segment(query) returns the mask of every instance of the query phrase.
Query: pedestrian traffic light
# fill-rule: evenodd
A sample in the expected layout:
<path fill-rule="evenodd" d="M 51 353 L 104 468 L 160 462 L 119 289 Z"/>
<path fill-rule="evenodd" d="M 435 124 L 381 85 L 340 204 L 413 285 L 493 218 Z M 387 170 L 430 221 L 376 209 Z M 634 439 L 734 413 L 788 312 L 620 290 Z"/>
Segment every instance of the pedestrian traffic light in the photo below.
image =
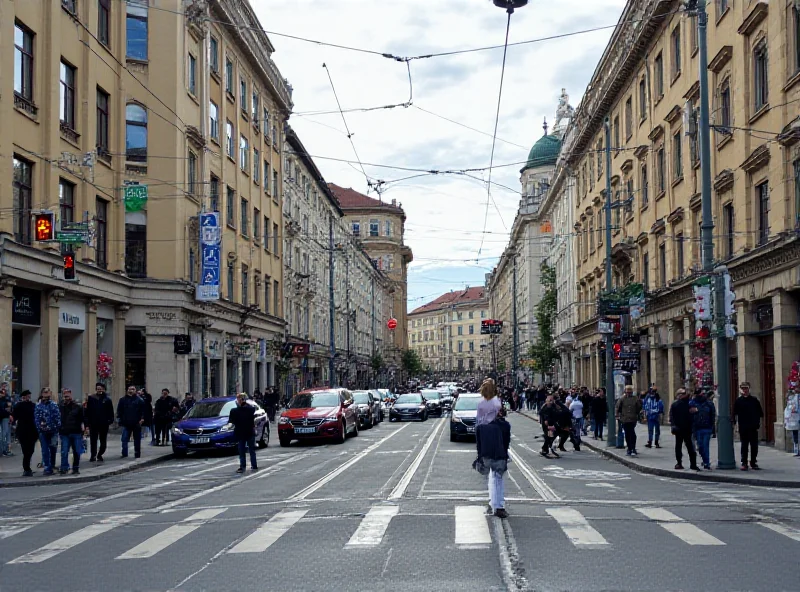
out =
<path fill-rule="evenodd" d="M 55 237 L 55 214 L 52 212 L 42 212 L 34 215 L 34 237 L 37 242 L 53 241 Z"/>
<path fill-rule="evenodd" d="M 63 266 L 64 280 L 76 280 L 75 263 L 75 256 L 73 251 L 70 247 L 62 248 Z"/>
<path fill-rule="evenodd" d="M 621 352 L 622 348 L 621 343 L 617 342 L 614 342 L 612 346 L 613 355 L 614 359 L 619 359 L 620 357 Z"/>

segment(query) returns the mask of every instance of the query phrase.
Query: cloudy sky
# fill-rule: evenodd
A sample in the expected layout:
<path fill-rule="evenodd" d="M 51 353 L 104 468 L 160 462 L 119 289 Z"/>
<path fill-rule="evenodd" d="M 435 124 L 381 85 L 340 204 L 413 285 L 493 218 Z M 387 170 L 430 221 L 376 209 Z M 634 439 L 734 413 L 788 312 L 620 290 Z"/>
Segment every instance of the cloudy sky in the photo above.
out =
<path fill-rule="evenodd" d="M 373 181 L 385 181 L 383 199 L 400 201 L 407 215 L 405 241 L 415 252 L 409 274 L 409 308 L 414 308 L 447 291 L 480 284 L 504 249 L 519 200 L 519 170 L 534 142 L 541 137 L 544 117 L 552 124 L 560 90 L 565 87 L 576 107 L 613 30 L 609 29 L 509 47 L 494 159 L 495 167 L 485 234 L 488 171 L 457 175 L 425 175 L 402 180 L 417 173 L 400 169 L 459 170 L 489 166 L 502 60 L 502 48 L 410 61 L 414 105 L 406 108 L 345 112 L 345 119 L 366 175 Z M 371 54 L 318 45 L 284 37 L 279 33 L 405 57 L 503 44 L 507 14 L 488 0 L 393 0 L 250 0 L 276 49 L 273 59 L 294 88 L 294 112 L 290 121 L 327 180 L 372 195 L 350 142 L 323 62 L 327 67 L 343 109 L 361 109 L 408 102 L 411 91 L 406 63 Z M 512 15 L 509 42 L 513 43 L 572 33 L 616 24 L 626 0 L 533 0 Z"/>

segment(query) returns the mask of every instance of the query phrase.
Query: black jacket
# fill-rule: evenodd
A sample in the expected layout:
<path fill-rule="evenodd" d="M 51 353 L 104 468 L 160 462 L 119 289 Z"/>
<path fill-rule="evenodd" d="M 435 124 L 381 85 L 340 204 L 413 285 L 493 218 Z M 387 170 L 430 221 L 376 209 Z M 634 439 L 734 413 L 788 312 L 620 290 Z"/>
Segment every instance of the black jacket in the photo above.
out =
<path fill-rule="evenodd" d="M 61 426 L 59 433 L 63 435 L 81 434 L 84 421 L 84 411 L 82 405 L 73 400 L 70 404 L 62 403 L 59 407 L 61 415 Z"/>
<path fill-rule="evenodd" d="M 14 419 L 16 423 L 16 435 L 19 440 L 34 441 L 38 439 L 38 433 L 34 416 L 35 404 L 31 401 L 19 401 L 14 407 L 12 413 Z"/>
<path fill-rule="evenodd" d="M 117 418 L 120 425 L 130 428 L 138 425 L 140 421 L 144 419 L 146 403 L 137 395 L 129 396 L 127 394 L 119 400 L 117 407 Z"/>
<path fill-rule="evenodd" d="M 11 414 L 11 399 L 7 395 L 0 398 L 0 420 L 9 418 Z"/>
<path fill-rule="evenodd" d="M 734 403 L 734 422 L 738 422 L 740 432 L 743 430 L 751 430 L 760 428 L 761 419 L 763 416 L 763 411 L 759 401 L 755 396 L 751 395 L 747 397 L 739 396 Z"/>
<path fill-rule="evenodd" d="M 179 404 L 176 399 L 168 395 L 169 396 L 156 398 L 154 405 L 153 418 L 156 421 L 170 421 L 172 417 L 173 408 L 178 408 Z"/>
<path fill-rule="evenodd" d="M 98 428 L 108 426 L 114 422 L 114 411 L 113 404 L 109 397 L 105 394 L 101 396 L 96 394 L 88 397 L 85 413 L 85 421 L 91 427 Z"/>
<path fill-rule="evenodd" d="M 549 427 L 556 426 L 558 417 L 559 409 L 555 404 L 549 406 L 545 404 L 541 407 L 540 414 L 540 422 L 544 431 L 547 432 Z"/>
<path fill-rule="evenodd" d="M 572 414 L 568 407 L 557 401 L 555 405 L 557 409 L 556 421 L 559 427 L 563 429 L 571 429 L 572 425 Z"/>
<path fill-rule="evenodd" d="M 591 404 L 590 404 L 592 413 L 595 419 L 600 420 L 605 420 L 606 416 L 607 416 L 608 406 L 606 399 L 594 396 L 591 400 Z"/>
<path fill-rule="evenodd" d="M 255 422 L 255 407 L 246 403 L 244 405 L 234 407 L 229 414 L 229 422 L 234 425 L 234 437 L 238 440 L 246 440 L 254 436 Z"/>
<path fill-rule="evenodd" d="M 691 432 L 693 421 L 688 399 L 677 399 L 671 405 L 669 413 L 669 422 L 673 431 L 687 432 Z"/>
<path fill-rule="evenodd" d="M 479 458 L 494 460 L 508 460 L 508 451 L 510 444 L 511 429 L 509 423 L 504 418 L 497 418 L 490 423 L 481 425 L 476 428 L 476 434 L 477 452 Z"/>

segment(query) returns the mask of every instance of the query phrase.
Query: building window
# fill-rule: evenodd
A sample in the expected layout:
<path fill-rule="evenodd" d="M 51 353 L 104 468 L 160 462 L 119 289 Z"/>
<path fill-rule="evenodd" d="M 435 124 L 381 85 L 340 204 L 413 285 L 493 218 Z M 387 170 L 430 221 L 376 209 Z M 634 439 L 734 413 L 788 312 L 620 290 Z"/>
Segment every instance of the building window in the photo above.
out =
<path fill-rule="evenodd" d="M 14 93 L 32 105 L 33 102 L 34 59 L 33 50 L 34 46 L 33 42 L 34 38 L 34 34 L 29 30 L 17 22 L 14 29 L 14 41 L 15 45 L 14 60 Z"/>
<path fill-rule="evenodd" d="M 248 172 L 249 141 L 244 136 L 240 136 L 240 151 L 239 156 L 241 171 Z"/>
<path fill-rule="evenodd" d="M 258 117 L 260 108 L 259 105 L 259 95 L 255 92 L 253 92 L 252 97 L 252 118 L 254 125 L 258 126 Z"/>
<path fill-rule="evenodd" d="M 632 97 L 630 97 L 626 100 L 625 107 L 625 128 L 626 140 L 628 140 L 632 137 L 633 129 L 632 131 L 633 118 Z"/>
<path fill-rule="evenodd" d="M 233 70 L 234 66 L 231 60 L 226 58 L 225 84 L 225 90 L 232 95 L 233 93 Z"/>
<path fill-rule="evenodd" d="M 278 192 L 279 188 L 279 183 L 278 172 L 275 170 L 273 170 L 272 175 L 272 197 L 277 201 L 279 194 Z"/>
<path fill-rule="evenodd" d="M 189 53 L 188 58 L 188 90 L 192 95 L 196 95 L 196 73 L 197 61 L 195 56 Z"/>
<path fill-rule="evenodd" d="M 671 66 L 672 68 L 671 73 L 673 79 L 679 75 L 681 71 L 681 43 L 680 24 L 672 31 L 671 38 L 671 54 L 672 62 Z"/>
<path fill-rule="evenodd" d="M 264 135 L 267 140 L 269 139 L 269 128 L 270 122 L 268 109 L 265 106 L 263 109 L 263 117 L 262 124 L 264 132 Z"/>
<path fill-rule="evenodd" d="M 249 271 L 247 265 L 242 265 L 241 278 L 241 298 L 243 306 L 249 306 Z"/>
<path fill-rule="evenodd" d="M 768 103 L 768 62 L 767 45 L 765 39 L 756 46 L 753 52 L 754 99 L 754 110 L 758 111 Z"/>
<path fill-rule="evenodd" d="M 248 201 L 242 197 L 240 206 L 241 210 L 240 212 L 241 218 L 241 230 L 242 234 L 246 236 L 248 231 Z"/>
<path fill-rule="evenodd" d="M 717 20 L 728 10 L 729 4 L 729 0 L 717 0 Z"/>
<path fill-rule="evenodd" d="M 188 179 L 188 193 L 192 195 L 197 195 L 197 157 L 195 153 L 189 150 L 187 167 Z"/>
<path fill-rule="evenodd" d="M 276 256 L 279 255 L 279 228 L 277 223 L 273 223 L 273 233 L 272 237 L 273 241 L 273 252 Z"/>
<path fill-rule="evenodd" d="M 233 263 L 228 263 L 227 270 L 226 284 L 227 292 L 227 297 L 229 301 L 234 301 L 234 281 L 235 271 Z"/>
<path fill-rule="evenodd" d="M 210 197 L 210 211 L 215 212 L 219 212 L 219 179 L 215 176 L 211 174 L 210 181 L 209 189 Z"/>
<path fill-rule="evenodd" d="M 280 302 L 280 288 L 278 280 L 273 280 L 273 314 L 276 316 L 280 316 L 280 312 L 279 308 Z"/>
<path fill-rule="evenodd" d="M 233 131 L 233 127 L 232 123 L 228 120 L 226 120 L 226 153 L 232 160 L 234 157 L 234 146 Z"/>
<path fill-rule="evenodd" d="M 240 79 L 240 107 L 242 111 L 246 114 L 248 110 L 248 106 L 247 91 L 247 83 L 243 76 Z"/>
<path fill-rule="evenodd" d="M 619 117 L 615 115 L 613 122 L 613 139 L 614 143 L 613 147 L 617 152 L 621 146 L 620 135 L 620 130 Z"/>
<path fill-rule="evenodd" d="M 109 150 L 109 94 L 98 87 L 96 90 L 96 147 L 99 155 L 108 154 Z"/>
<path fill-rule="evenodd" d="M 683 177 L 682 160 L 682 132 L 678 131 L 673 137 L 673 177 L 675 181 Z"/>
<path fill-rule="evenodd" d="M 698 133 L 689 133 L 690 159 L 692 166 L 699 164 L 699 152 Z M 699 113 L 693 101 L 691 105 L 692 110 L 689 116 L 691 121 L 690 125 L 694 130 L 698 130 L 698 117 Z"/>
<path fill-rule="evenodd" d="M 723 206 L 723 236 L 724 254 L 725 258 L 731 258 L 734 253 L 735 222 L 734 213 L 734 206 L 732 202 Z"/>
<path fill-rule="evenodd" d="M 131 224 L 125 223 L 125 265 L 126 273 L 129 277 L 136 278 L 142 278 L 147 277 L 147 271 L 146 267 L 147 257 L 146 248 L 147 244 L 146 229 L 146 225 Z M 194 273 L 194 265 L 192 261 L 190 268 L 190 273 Z M 191 253 L 193 258 L 193 250 Z"/>
<path fill-rule="evenodd" d="M 795 229 L 800 228 L 800 159 L 796 159 L 793 164 L 794 176 L 795 211 Z"/>
<path fill-rule="evenodd" d="M 666 244 L 662 242 L 658 247 L 659 259 L 659 267 L 660 283 L 660 287 L 665 287 L 667 283 L 667 274 L 666 265 L 667 261 L 666 254 Z"/>
<path fill-rule="evenodd" d="M 649 291 L 649 254 L 644 252 L 642 259 L 643 262 L 642 267 L 642 281 L 645 293 Z"/>
<path fill-rule="evenodd" d="M 375 237 L 379 236 L 379 222 L 380 221 L 374 219 L 370 220 L 370 235 L 371 237 Z"/>
<path fill-rule="evenodd" d="M 108 264 L 108 253 L 107 249 L 108 237 L 107 231 L 108 217 L 108 202 L 100 198 L 96 198 L 96 211 L 95 215 L 96 235 L 96 263 L 98 267 L 106 269 Z"/>
<path fill-rule="evenodd" d="M 356 220 L 352 222 L 352 233 L 354 237 L 360 237 L 360 221 Z"/>
<path fill-rule="evenodd" d="M 75 102 L 76 98 L 75 89 L 75 68 L 66 63 L 62 60 L 60 64 L 60 104 L 59 106 L 60 120 L 62 124 L 72 130 L 75 130 Z"/>
<path fill-rule="evenodd" d="M 143 162 L 147 161 L 147 142 L 148 138 L 147 127 L 147 112 L 143 107 L 137 104 L 128 104 L 126 107 L 126 157 L 128 161 Z"/>
<path fill-rule="evenodd" d="M 210 127 L 210 137 L 218 142 L 219 139 L 219 111 L 218 107 L 214 101 L 210 101 L 209 109 Z"/>
<path fill-rule="evenodd" d="M 210 38 L 210 47 L 209 58 L 210 68 L 211 72 L 215 73 L 219 73 L 219 44 L 217 39 L 213 35 Z"/>
<path fill-rule="evenodd" d="M 647 113 L 647 92 L 646 81 L 643 77 L 639 83 L 639 97 L 640 119 L 642 121 L 646 119 Z"/>
<path fill-rule="evenodd" d="M 33 165 L 29 162 L 19 158 L 15 155 L 13 161 L 13 188 L 14 235 L 17 242 L 27 245 L 31 244 L 31 223 L 30 219 L 32 203 L 32 171 Z"/>
<path fill-rule="evenodd" d="M 696 14 L 692 14 L 689 19 L 690 29 L 690 38 L 691 48 L 692 54 L 698 50 L 699 46 L 699 20 Z"/>
<path fill-rule="evenodd" d="M 264 275 L 264 311 L 268 314 L 270 313 L 271 299 L 270 301 L 271 279 L 270 275 Z"/>
<path fill-rule="evenodd" d="M 601 176 L 602 178 L 603 172 L 604 161 L 603 142 L 601 138 L 597 143 L 596 151 L 597 171 L 597 177 L 599 180 Z"/>
<path fill-rule="evenodd" d="M 717 131 L 726 135 L 731 135 L 731 116 L 732 112 L 731 107 L 731 101 L 730 80 L 726 79 L 721 86 L 719 92 L 719 96 L 720 126 L 717 127 Z"/>
<path fill-rule="evenodd" d="M 795 2 L 792 11 L 792 21 L 790 25 L 793 29 L 792 33 L 793 39 L 793 62 L 794 72 L 800 72 L 800 3 Z"/>
<path fill-rule="evenodd" d="M 680 233 L 675 236 L 676 250 L 676 266 L 677 264 L 676 277 L 679 279 L 683 277 L 684 269 L 684 237 L 682 233 Z"/>
<path fill-rule="evenodd" d="M 148 0 L 127 0 L 126 31 L 126 56 L 132 59 L 144 61 L 148 59 Z"/>
<path fill-rule="evenodd" d="M 234 189 L 230 187 L 227 187 L 226 212 L 226 224 L 232 228 L 235 228 L 235 200 L 236 194 Z"/>
<path fill-rule="evenodd" d="M 390 220 L 386 220 L 385 223 L 385 233 L 387 237 L 391 237 L 392 233 L 392 224 Z"/>
<path fill-rule="evenodd" d="M 664 193 L 666 185 L 665 182 L 665 153 L 663 145 L 660 145 L 656 153 L 656 170 L 658 182 L 658 186 L 659 194 Z"/>
<path fill-rule="evenodd" d="M 263 180 L 264 192 L 269 194 L 269 187 L 270 169 L 268 161 L 264 159 L 263 166 Z"/>
<path fill-rule="evenodd" d="M 97 36 L 99 41 L 106 46 L 110 46 L 110 6 L 111 0 L 98 0 L 98 19 Z"/>
<path fill-rule="evenodd" d="M 74 221 L 74 208 L 75 204 L 74 200 L 75 196 L 75 185 L 63 179 L 59 179 L 59 193 L 60 215 L 60 223 L 70 223 Z"/>
<path fill-rule="evenodd" d="M 657 100 L 660 100 L 664 94 L 664 78 L 663 56 L 660 52 L 656 57 L 654 63 L 654 68 L 655 88 Z"/>
<path fill-rule="evenodd" d="M 253 237 L 256 242 L 260 241 L 261 237 L 260 226 L 261 219 L 260 210 L 254 207 L 253 218 Z"/>
<path fill-rule="evenodd" d="M 646 164 L 642 164 L 641 169 L 641 207 L 643 208 L 647 206 L 649 202 L 649 184 L 647 166 Z"/>
<path fill-rule="evenodd" d="M 769 183 L 766 181 L 756 186 L 756 200 L 758 207 L 758 245 L 765 244 L 769 239 L 770 232 L 769 221 L 769 213 L 770 209 L 769 196 Z"/>

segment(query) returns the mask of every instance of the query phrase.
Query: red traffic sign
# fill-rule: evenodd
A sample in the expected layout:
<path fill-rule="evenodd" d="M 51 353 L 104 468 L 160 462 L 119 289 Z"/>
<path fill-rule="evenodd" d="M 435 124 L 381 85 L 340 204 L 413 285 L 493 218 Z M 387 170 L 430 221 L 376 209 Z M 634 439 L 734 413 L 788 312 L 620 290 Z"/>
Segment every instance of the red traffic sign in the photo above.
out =
<path fill-rule="evenodd" d="M 394 318 L 390 318 L 387 322 L 387 326 L 389 330 L 394 330 L 396 329 L 398 324 L 396 319 Z"/>

